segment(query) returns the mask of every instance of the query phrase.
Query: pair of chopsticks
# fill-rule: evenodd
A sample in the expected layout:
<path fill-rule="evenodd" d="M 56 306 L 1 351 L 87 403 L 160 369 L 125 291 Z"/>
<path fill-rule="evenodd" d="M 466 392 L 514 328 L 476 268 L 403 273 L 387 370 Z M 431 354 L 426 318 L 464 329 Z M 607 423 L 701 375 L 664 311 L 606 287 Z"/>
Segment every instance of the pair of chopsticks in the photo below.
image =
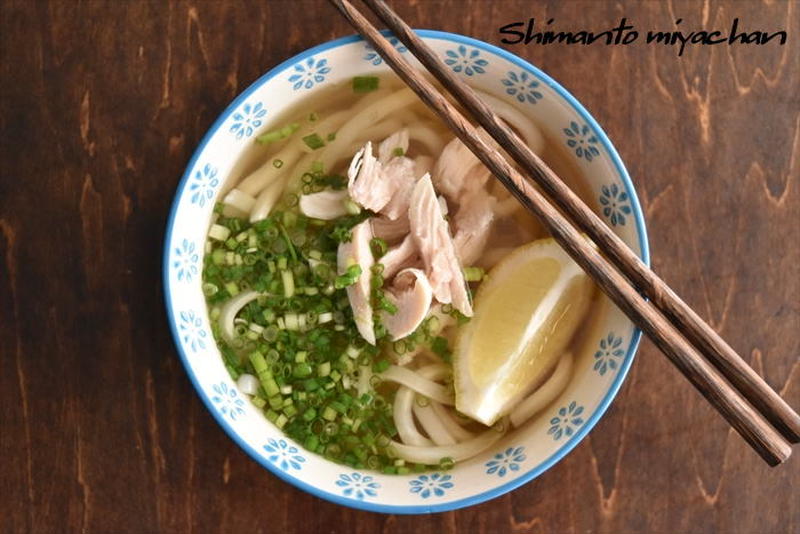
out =
<path fill-rule="evenodd" d="M 527 177 L 515 170 L 509 162 L 482 139 L 477 130 L 426 78 L 406 61 L 379 31 L 347 0 L 329 0 L 360 34 L 367 40 L 398 75 L 453 131 L 520 202 L 540 219 L 560 245 L 594 280 L 619 308 L 641 328 L 681 372 L 761 456 L 770 466 L 779 465 L 791 455 L 791 444 L 800 441 L 800 416 L 706 323 L 627 247 L 588 206 L 583 203 L 558 177 L 466 84 L 457 78 L 411 28 L 382 0 L 363 0 L 367 5 L 466 110 L 522 168 Z M 549 200 L 525 179 L 532 178 L 548 196 Z M 600 252 L 582 235 L 581 230 L 597 245 Z"/>

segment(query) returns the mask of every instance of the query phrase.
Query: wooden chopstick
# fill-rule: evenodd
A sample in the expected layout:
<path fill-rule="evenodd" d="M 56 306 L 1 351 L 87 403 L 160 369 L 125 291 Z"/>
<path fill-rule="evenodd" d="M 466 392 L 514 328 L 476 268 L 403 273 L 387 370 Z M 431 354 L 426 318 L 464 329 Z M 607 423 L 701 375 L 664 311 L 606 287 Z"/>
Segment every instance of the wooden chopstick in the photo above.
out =
<path fill-rule="evenodd" d="M 508 153 L 566 215 L 600 247 L 604 254 L 676 327 L 786 439 L 793 443 L 800 441 L 800 417 L 733 348 L 668 286 L 665 282 L 642 262 L 627 246 L 504 122 L 464 83 L 445 66 L 428 45 L 382 0 L 363 0 L 373 11 L 470 114 Z"/>
<path fill-rule="evenodd" d="M 776 465 L 786 460 L 791 454 L 791 445 L 750 406 L 713 367 L 709 365 L 658 310 L 641 296 L 628 280 L 609 264 L 584 236 L 577 231 L 561 213 L 497 152 L 482 139 L 475 128 L 460 112 L 402 57 L 369 21 L 346 0 L 330 0 L 360 34 L 373 45 L 387 63 L 406 83 L 454 132 L 521 203 L 539 218 L 562 247 L 595 281 L 600 287 L 653 341 L 706 398 L 762 457 L 769 465 Z"/>

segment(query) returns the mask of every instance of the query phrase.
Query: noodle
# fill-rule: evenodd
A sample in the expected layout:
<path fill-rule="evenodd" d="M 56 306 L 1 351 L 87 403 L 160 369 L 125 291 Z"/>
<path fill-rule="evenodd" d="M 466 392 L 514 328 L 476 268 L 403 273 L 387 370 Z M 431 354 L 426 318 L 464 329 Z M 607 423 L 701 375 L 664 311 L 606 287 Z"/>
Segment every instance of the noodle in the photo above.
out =
<path fill-rule="evenodd" d="M 451 276 L 444 283 L 474 291 L 483 275 L 478 267 L 490 267 L 543 230 L 508 192 L 498 185 L 473 153 L 437 121 L 409 88 L 389 85 L 361 95 L 346 87 L 320 101 L 320 115 L 306 105 L 282 122 L 230 174 L 237 179 L 223 185 L 222 210 L 215 210 L 204 262 L 203 288 L 217 325 L 213 330 L 226 366 L 240 388 L 278 429 L 303 446 L 336 462 L 403 475 L 413 468 L 402 461 L 443 468 L 451 461 L 463 461 L 482 453 L 499 441 L 511 425 L 518 428 L 559 397 L 571 380 L 573 356 L 565 352 L 543 384 L 502 415 L 500 422 L 490 429 L 456 411 L 451 358 L 457 331 L 465 318 L 441 297 L 414 298 L 413 286 L 396 273 L 403 268 L 416 268 L 426 262 L 421 243 L 425 223 L 416 218 L 413 230 L 409 213 L 416 212 L 410 195 L 421 176 L 430 173 L 435 189 L 427 214 L 433 213 L 445 228 L 434 248 L 458 242 L 456 265 L 439 263 L 421 267 L 415 282 L 431 284 L 443 271 Z M 513 105 L 491 95 L 477 92 L 538 155 L 546 143 L 538 127 Z M 378 162 L 362 173 L 372 180 L 361 182 L 361 168 L 348 172 L 354 155 L 369 141 L 379 148 Z M 367 183 L 364 195 L 375 195 L 383 204 L 364 201 L 354 183 Z M 373 318 L 366 335 L 359 327 L 362 317 Z M 497 143 L 479 128 L 479 135 L 497 150 Z"/>

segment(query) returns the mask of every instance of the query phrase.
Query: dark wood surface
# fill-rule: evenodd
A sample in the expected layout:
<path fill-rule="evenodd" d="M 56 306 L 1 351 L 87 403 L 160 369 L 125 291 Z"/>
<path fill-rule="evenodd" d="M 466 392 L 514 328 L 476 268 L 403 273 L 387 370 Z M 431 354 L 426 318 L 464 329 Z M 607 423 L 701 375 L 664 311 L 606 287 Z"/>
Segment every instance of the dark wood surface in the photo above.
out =
<path fill-rule="evenodd" d="M 484 533 L 682 532 L 781 533 L 800 531 L 800 462 L 796 457 L 770 470 L 646 340 L 619 396 L 597 427 L 568 457 L 533 482 L 501 498 L 466 510 L 421 517 L 398 517 L 354 511 L 319 500 L 280 481 L 251 460 L 222 432 L 196 397 L 176 355 L 166 324 L 160 284 L 161 242 L 173 191 L 198 140 L 229 101 L 262 73 L 303 48 L 352 32 L 325 1 L 61 1 L 1 0 L 0 15 L 0 532 L 153 533 L 157 532 Z M 497 27 L 516 20 L 553 17 L 557 28 L 606 30 L 625 16 L 640 29 L 671 29 L 676 18 L 684 18 L 683 27 L 726 29 L 734 16 L 749 29 L 789 30 L 787 46 L 692 46 L 680 59 L 672 49 L 638 43 L 624 47 L 563 45 L 507 47 L 545 69 L 576 95 L 608 131 L 634 178 L 647 217 L 655 269 L 796 407 L 800 404 L 800 60 L 800 2 L 793 0 L 635 2 L 573 1 L 393 1 L 399 13 L 416 26 L 448 30 L 499 43 Z"/>

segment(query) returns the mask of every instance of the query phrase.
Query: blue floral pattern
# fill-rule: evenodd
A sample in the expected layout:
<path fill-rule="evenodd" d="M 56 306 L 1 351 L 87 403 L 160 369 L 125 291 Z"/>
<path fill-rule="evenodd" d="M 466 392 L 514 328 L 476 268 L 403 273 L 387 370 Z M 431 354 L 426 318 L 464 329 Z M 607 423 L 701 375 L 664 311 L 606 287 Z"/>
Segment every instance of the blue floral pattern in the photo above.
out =
<path fill-rule="evenodd" d="M 616 337 L 613 332 L 610 332 L 607 337 L 601 340 L 599 344 L 599 350 L 594 354 L 595 362 L 593 369 L 598 371 L 601 376 L 605 374 L 608 369 L 615 370 L 618 368 L 618 360 L 622 358 L 625 352 L 621 346 L 623 341 L 621 337 Z"/>
<path fill-rule="evenodd" d="M 619 188 L 618 184 L 612 184 L 609 186 L 602 186 L 599 201 L 601 203 L 603 215 L 609 218 L 610 223 L 614 226 L 624 226 L 626 222 L 626 215 L 630 215 L 632 211 L 628 203 L 629 198 L 627 193 Z"/>
<path fill-rule="evenodd" d="M 230 132 L 234 133 L 237 140 L 251 136 L 255 130 L 263 124 L 263 118 L 266 114 L 267 110 L 261 102 L 254 104 L 247 102 L 237 111 L 233 115 L 233 122 L 230 128 Z"/>
<path fill-rule="evenodd" d="M 353 497 L 359 500 L 363 500 L 367 497 L 373 497 L 377 496 L 377 490 L 381 485 L 371 476 L 355 472 L 348 474 L 341 474 L 335 484 L 343 489 L 342 494 L 347 497 Z"/>
<path fill-rule="evenodd" d="M 584 423 L 584 419 L 580 415 L 584 412 L 584 407 L 578 405 L 574 400 L 567 406 L 561 407 L 558 411 L 557 415 L 550 420 L 551 426 L 547 433 L 553 436 L 553 439 L 557 441 L 564 435 L 568 437 L 572 436 L 577 428 Z"/>
<path fill-rule="evenodd" d="M 448 474 L 433 473 L 429 475 L 425 474 L 421 475 L 417 478 L 409 482 L 410 486 L 410 492 L 417 494 L 423 499 L 427 499 L 433 495 L 437 497 L 441 497 L 445 495 L 446 490 L 453 488 L 452 476 Z"/>
<path fill-rule="evenodd" d="M 179 325 L 180 335 L 185 345 L 189 346 L 194 353 L 198 350 L 205 349 L 205 340 L 207 336 L 207 332 L 202 326 L 202 319 L 193 311 L 183 311 L 179 313 L 180 320 Z"/>
<path fill-rule="evenodd" d="M 187 239 L 183 239 L 180 244 L 174 250 L 174 256 L 173 267 L 177 272 L 177 277 L 178 281 L 183 281 L 190 282 L 194 276 L 198 274 L 199 270 L 197 265 L 199 260 L 199 255 L 196 251 L 196 246 L 194 242 L 191 242 Z"/>
<path fill-rule="evenodd" d="M 505 451 L 495 454 L 494 458 L 484 465 L 488 468 L 486 472 L 489 476 L 496 473 L 499 477 L 504 477 L 508 471 L 518 471 L 520 468 L 520 464 L 526 460 L 526 456 L 524 452 L 525 447 L 521 446 L 517 447 L 508 447 Z"/>
<path fill-rule="evenodd" d="M 211 397 L 212 401 L 217 405 L 221 414 L 228 417 L 234 422 L 237 418 L 245 414 L 244 407 L 244 400 L 240 398 L 235 388 L 229 386 L 224 382 L 211 386 L 215 394 Z"/>
<path fill-rule="evenodd" d="M 527 102 L 535 105 L 537 101 L 543 99 L 543 94 L 537 90 L 541 83 L 526 71 L 520 71 L 519 74 L 509 70 L 506 78 L 501 80 L 502 84 L 506 87 L 506 93 L 516 98 L 521 103 Z"/>
<path fill-rule="evenodd" d="M 298 454 L 298 448 L 290 445 L 283 439 L 277 440 L 270 438 L 267 444 L 263 446 L 264 450 L 268 453 L 268 460 L 274 464 L 279 466 L 283 471 L 289 471 L 290 468 L 301 471 L 302 465 L 307 460 L 302 455 Z"/>
<path fill-rule="evenodd" d="M 446 51 L 445 63 L 452 68 L 454 72 L 459 73 L 464 72 L 467 76 L 471 76 L 476 73 L 481 74 L 486 72 L 485 68 L 488 64 L 488 61 L 480 57 L 480 51 L 477 49 L 468 50 L 464 45 L 460 45 L 456 50 L 450 50 Z"/>
<path fill-rule="evenodd" d="M 204 207 L 206 202 L 212 199 L 220 182 L 217 176 L 217 169 L 209 164 L 206 164 L 203 168 L 196 171 L 189 185 L 189 190 L 191 195 L 190 199 L 192 204 L 198 204 L 200 208 Z"/>
<path fill-rule="evenodd" d="M 376 66 L 380 65 L 383 61 L 382 57 L 377 53 L 371 43 L 366 43 L 363 59 L 369 62 L 373 65 Z M 388 39 L 390 44 L 401 54 L 407 52 L 407 48 L 395 36 Z"/>
<path fill-rule="evenodd" d="M 289 77 L 288 81 L 293 84 L 292 86 L 295 91 L 303 88 L 310 89 L 316 84 L 323 82 L 326 76 L 331 70 L 326 59 L 317 60 L 313 57 L 310 57 L 303 62 L 294 65 L 293 69 L 294 73 Z"/>
<path fill-rule="evenodd" d="M 575 121 L 572 121 L 568 128 L 564 128 L 563 131 L 567 137 L 567 145 L 574 150 L 578 158 L 584 158 L 590 162 L 601 153 L 596 146 L 599 142 L 597 137 L 588 125 L 579 126 Z"/>

